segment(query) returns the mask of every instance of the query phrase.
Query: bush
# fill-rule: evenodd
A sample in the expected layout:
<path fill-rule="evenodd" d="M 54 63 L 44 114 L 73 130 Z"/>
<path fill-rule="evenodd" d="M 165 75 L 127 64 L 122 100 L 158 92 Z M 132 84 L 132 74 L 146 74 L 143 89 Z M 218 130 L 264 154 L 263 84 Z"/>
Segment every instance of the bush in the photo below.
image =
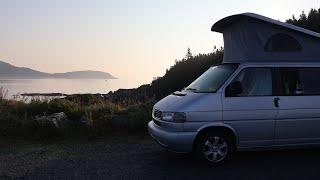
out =
<path fill-rule="evenodd" d="M 126 133 L 143 133 L 147 132 L 146 127 L 151 118 L 152 108 L 155 102 L 151 101 L 141 104 L 130 106 L 125 109 L 122 107 L 106 100 L 100 100 L 92 102 L 88 102 L 84 103 L 75 99 L 55 99 L 51 101 L 43 101 L 34 99 L 27 103 L 19 101 L 0 99 L 0 136 L 8 138 L 13 138 L 34 139 L 43 141 L 52 140 L 59 138 L 72 137 L 85 137 L 90 139 L 108 135 L 115 132 Z M 36 121 L 37 117 L 49 115 L 60 112 L 64 112 L 67 116 L 69 121 L 64 128 L 56 128 L 53 123 L 42 123 Z M 124 119 L 124 125 L 119 125 L 116 118 L 120 116 Z"/>
<path fill-rule="evenodd" d="M 146 132 L 148 122 L 153 118 L 151 117 L 153 105 L 155 104 L 155 101 L 150 101 L 152 102 L 149 102 L 138 105 L 135 106 L 128 110 L 128 122 L 127 124 L 129 132 Z"/>
<path fill-rule="evenodd" d="M 87 136 L 92 136 L 89 134 L 100 135 L 104 135 L 111 132 L 113 128 L 111 121 L 115 112 L 118 112 L 121 108 L 115 104 L 105 101 L 92 102 L 88 104 L 66 99 L 55 99 L 51 101 L 43 101 L 34 99 L 27 103 L 19 101 L 0 99 L 0 136 L 7 137 L 17 137 L 27 139 L 46 139 L 76 135 Z M 37 116 L 42 116 L 49 115 L 53 113 L 58 113 L 63 111 L 67 116 L 69 120 L 66 126 L 62 129 L 58 129 L 54 126 L 46 125 L 47 126 L 40 125 L 35 120 Z"/>

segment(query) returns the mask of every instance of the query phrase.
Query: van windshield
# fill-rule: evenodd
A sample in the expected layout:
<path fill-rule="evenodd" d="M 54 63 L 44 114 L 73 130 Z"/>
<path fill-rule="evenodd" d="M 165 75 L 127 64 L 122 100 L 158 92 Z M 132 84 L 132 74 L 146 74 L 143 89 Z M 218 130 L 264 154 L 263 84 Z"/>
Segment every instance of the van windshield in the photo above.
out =
<path fill-rule="evenodd" d="M 233 72 L 237 69 L 238 65 L 236 64 L 222 64 L 224 65 L 215 66 L 210 68 L 186 88 L 185 87 L 184 91 L 189 91 L 197 93 L 215 93 L 222 85 Z"/>

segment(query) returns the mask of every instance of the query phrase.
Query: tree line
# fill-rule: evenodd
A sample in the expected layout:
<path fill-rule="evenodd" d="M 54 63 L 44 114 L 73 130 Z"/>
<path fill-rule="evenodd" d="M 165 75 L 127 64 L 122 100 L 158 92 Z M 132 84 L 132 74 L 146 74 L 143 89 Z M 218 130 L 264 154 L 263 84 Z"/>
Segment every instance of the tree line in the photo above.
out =
<path fill-rule="evenodd" d="M 320 32 L 320 8 L 318 9 L 312 9 L 306 14 L 303 10 L 302 12 L 298 19 L 294 16 L 293 17 L 285 21 L 288 23 L 305 28 L 316 32 Z"/>

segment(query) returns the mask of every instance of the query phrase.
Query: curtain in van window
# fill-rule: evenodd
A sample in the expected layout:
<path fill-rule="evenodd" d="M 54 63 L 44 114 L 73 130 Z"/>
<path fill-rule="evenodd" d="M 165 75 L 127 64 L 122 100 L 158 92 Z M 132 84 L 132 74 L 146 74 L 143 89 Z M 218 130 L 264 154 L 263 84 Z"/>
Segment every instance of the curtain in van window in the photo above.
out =
<path fill-rule="evenodd" d="M 244 91 L 246 91 L 248 97 L 249 96 L 265 96 L 272 95 L 272 79 L 271 72 L 270 68 L 251 68 L 246 71 L 246 72 L 242 82 Z"/>

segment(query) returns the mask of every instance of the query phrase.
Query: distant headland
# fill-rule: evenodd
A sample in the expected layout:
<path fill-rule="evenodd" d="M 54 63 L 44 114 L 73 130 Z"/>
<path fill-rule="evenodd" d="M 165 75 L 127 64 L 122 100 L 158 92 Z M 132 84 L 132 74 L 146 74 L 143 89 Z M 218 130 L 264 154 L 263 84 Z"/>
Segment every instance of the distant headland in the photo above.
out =
<path fill-rule="evenodd" d="M 39 71 L 24 67 L 17 67 L 8 63 L 1 61 L 0 62 L 0 79 L 47 79 L 51 78 L 64 79 L 116 79 L 116 77 L 115 77 L 109 73 L 105 72 L 87 70 L 89 71 L 75 71 L 63 73 L 47 73 Z"/>

